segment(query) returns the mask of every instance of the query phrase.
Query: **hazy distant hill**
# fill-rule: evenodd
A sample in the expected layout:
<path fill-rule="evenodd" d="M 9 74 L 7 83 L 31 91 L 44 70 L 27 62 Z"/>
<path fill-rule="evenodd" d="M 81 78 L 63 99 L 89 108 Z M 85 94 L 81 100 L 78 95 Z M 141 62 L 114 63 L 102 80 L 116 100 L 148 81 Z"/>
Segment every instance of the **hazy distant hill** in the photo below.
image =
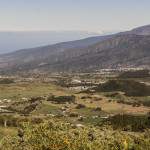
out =
<path fill-rule="evenodd" d="M 55 71 L 82 70 L 80 71 L 87 70 L 92 70 L 104 68 L 130 67 L 142 67 L 140 66 L 150 67 L 150 37 L 148 33 L 150 29 L 148 25 L 140 28 L 134 29 L 130 31 L 113 35 L 94 37 L 76 41 L 61 43 L 49 46 L 40 47 L 32 49 L 18 51 L 16 52 L 0 56 L 0 66 L 1 70 L 14 70 L 12 71 L 18 70 L 22 71 L 35 69 L 42 70 Z"/>
<path fill-rule="evenodd" d="M 97 33 L 93 33 L 81 31 L 4 31 L 0 31 L 0 54 L 5 53 L 11 52 L 20 49 L 22 49 L 34 47 L 45 45 L 55 44 L 56 43 L 73 40 L 76 40 L 92 36 L 94 36 L 98 35 Z"/>

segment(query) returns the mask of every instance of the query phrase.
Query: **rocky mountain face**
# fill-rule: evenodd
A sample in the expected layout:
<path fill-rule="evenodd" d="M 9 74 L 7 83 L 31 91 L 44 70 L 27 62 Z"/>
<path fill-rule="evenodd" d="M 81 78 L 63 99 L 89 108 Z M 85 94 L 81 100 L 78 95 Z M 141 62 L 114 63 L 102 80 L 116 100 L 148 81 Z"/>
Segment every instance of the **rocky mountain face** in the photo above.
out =
<path fill-rule="evenodd" d="M 145 26 L 143 27 L 137 28 L 130 31 L 125 32 L 112 35 L 104 36 L 93 37 L 81 40 L 62 43 L 60 43 L 53 45 L 24 50 L 17 51 L 13 53 L 2 55 L 0 57 L 0 71 L 27 71 L 37 69 L 35 70 L 54 71 L 73 71 L 94 70 L 104 68 L 132 67 L 150 67 L 150 26 Z"/>
<path fill-rule="evenodd" d="M 94 70 L 102 68 L 108 68 L 129 67 L 138 67 L 149 66 L 150 62 L 150 37 L 141 36 L 135 35 L 119 35 L 115 37 L 108 40 L 103 41 L 96 44 L 88 47 L 88 48 L 70 50 L 67 50 L 63 53 L 57 57 L 59 59 L 56 61 L 50 61 L 44 66 L 42 67 L 48 70 L 52 70 L 56 71 L 55 69 L 60 70 L 58 71 L 67 70 L 81 70 L 79 71 L 86 70 Z"/>

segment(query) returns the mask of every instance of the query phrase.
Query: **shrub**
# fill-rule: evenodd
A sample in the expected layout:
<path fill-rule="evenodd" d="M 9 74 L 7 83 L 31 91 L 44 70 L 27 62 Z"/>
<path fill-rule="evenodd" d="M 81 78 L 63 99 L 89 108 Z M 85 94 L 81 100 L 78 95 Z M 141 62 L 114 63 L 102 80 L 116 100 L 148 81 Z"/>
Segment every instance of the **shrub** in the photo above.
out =
<path fill-rule="evenodd" d="M 6 79 L 0 79 L 0 84 L 9 84 L 14 83 L 14 80 L 9 78 L 4 78 Z"/>
<path fill-rule="evenodd" d="M 87 107 L 83 104 L 78 104 L 76 107 L 76 109 L 80 109 L 85 108 Z"/>
<path fill-rule="evenodd" d="M 81 99 L 91 99 L 93 97 L 89 96 L 82 96 Z"/>
<path fill-rule="evenodd" d="M 141 83 L 131 80 L 109 80 L 109 81 L 103 84 L 99 84 L 97 87 L 93 88 L 94 90 L 98 92 L 98 91 L 101 92 L 109 92 L 120 91 L 125 93 L 125 95 L 130 96 L 149 96 L 150 94 L 150 86 L 143 84 L 145 83 Z M 115 94 L 116 96 L 116 93 Z"/>
<path fill-rule="evenodd" d="M 144 106 L 146 106 L 150 107 L 150 99 L 149 101 L 147 100 L 146 102 L 146 100 L 142 102 Z"/>
<path fill-rule="evenodd" d="M 79 116 L 78 113 L 73 112 L 69 114 L 69 117 L 78 117 Z"/>
<path fill-rule="evenodd" d="M 150 117 L 149 119 L 148 115 L 139 116 L 135 116 L 126 114 L 120 115 L 121 114 L 117 115 L 116 115 L 108 119 L 110 122 L 114 129 L 119 129 L 123 130 L 130 129 L 132 131 L 143 131 L 148 128 L 150 128 Z"/>
<path fill-rule="evenodd" d="M 59 104 L 69 102 L 70 103 L 74 103 L 75 101 L 75 96 L 71 95 L 73 96 L 59 96 L 57 97 L 53 95 L 51 97 L 50 95 L 47 99 L 47 101 L 51 101 Z"/>
<path fill-rule="evenodd" d="M 96 111 L 102 111 L 102 108 L 100 107 L 98 107 L 92 110 Z"/>

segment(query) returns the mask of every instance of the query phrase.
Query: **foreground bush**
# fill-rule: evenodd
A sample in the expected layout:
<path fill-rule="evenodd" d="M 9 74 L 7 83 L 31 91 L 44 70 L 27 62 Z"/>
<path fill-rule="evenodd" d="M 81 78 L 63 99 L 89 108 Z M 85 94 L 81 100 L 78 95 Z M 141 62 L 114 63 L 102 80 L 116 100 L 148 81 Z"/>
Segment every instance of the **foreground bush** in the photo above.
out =
<path fill-rule="evenodd" d="M 124 133 L 120 133 L 115 131 L 103 129 L 104 130 L 92 128 L 86 127 L 88 128 L 80 128 L 76 129 L 72 128 L 70 124 L 63 123 L 59 121 L 60 122 L 55 122 L 51 121 L 46 123 L 42 123 L 38 125 L 26 124 L 22 126 L 22 129 L 19 129 L 18 135 L 13 137 L 8 137 L 4 138 L 1 142 L 0 149 L 7 150 L 144 150 L 149 150 L 150 144 L 150 134 L 147 130 L 146 134 L 142 134 L 141 136 L 137 136 L 129 135 Z"/>

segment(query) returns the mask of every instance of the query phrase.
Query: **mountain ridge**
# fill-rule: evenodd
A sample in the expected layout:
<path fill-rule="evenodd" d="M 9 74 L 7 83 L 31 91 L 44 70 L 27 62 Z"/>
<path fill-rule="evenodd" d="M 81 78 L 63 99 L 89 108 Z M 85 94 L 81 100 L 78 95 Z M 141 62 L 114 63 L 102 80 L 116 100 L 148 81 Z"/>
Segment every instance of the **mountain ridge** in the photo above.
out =
<path fill-rule="evenodd" d="M 7 70 L 24 71 L 35 70 L 33 69 L 48 71 L 74 71 L 79 70 L 77 71 L 88 70 L 93 70 L 105 68 L 131 67 L 150 67 L 150 25 L 138 28 L 129 31 L 111 35 L 94 37 L 88 38 L 81 40 L 66 42 L 60 43 L 53 45 L 41 47 L 25 50 L 18 51 L 4 55 L 0 55 L 0 71 Z"/>

